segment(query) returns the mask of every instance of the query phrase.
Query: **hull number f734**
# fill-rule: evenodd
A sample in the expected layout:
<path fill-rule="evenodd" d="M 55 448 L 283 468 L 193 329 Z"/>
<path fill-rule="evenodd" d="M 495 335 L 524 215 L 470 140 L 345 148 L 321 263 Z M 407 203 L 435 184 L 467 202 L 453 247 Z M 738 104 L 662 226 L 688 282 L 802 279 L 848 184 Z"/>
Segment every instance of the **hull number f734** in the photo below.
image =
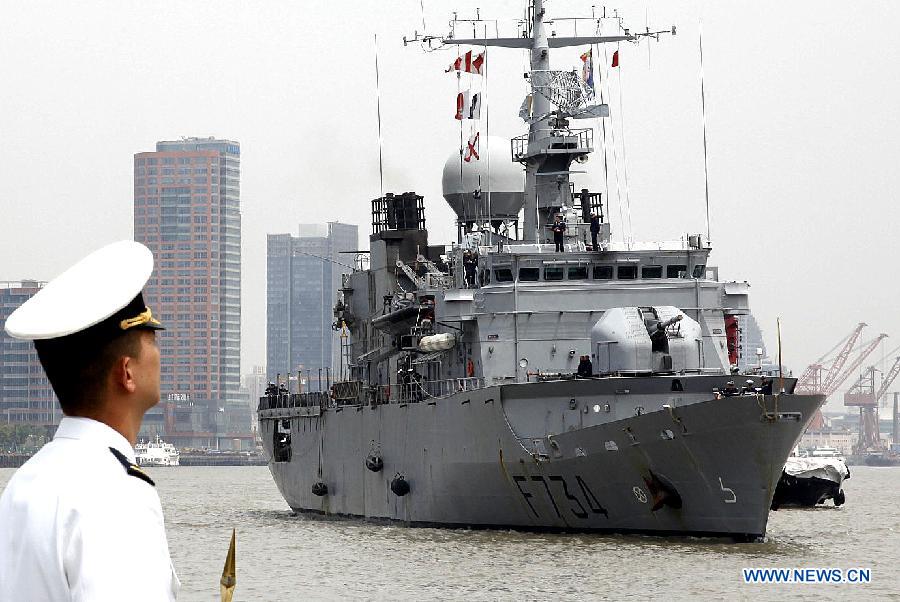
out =
<path fill-rule="evenodd" d="M 513 475 L 513 479 L 519 492 L 535 517 L 540 517 L 539 513 L 532 502 L 535 497 L 543 495 L 548 499 L 557 517 L 562 518 L 564 512 L 583 520 L 594 514 L 601 514 L 608 519 L 608 513 L 581 476 L 575 476 L 575 485 L 570 485 L 564 477 L 556 475 L 542 476 L 529 476 Z"/>

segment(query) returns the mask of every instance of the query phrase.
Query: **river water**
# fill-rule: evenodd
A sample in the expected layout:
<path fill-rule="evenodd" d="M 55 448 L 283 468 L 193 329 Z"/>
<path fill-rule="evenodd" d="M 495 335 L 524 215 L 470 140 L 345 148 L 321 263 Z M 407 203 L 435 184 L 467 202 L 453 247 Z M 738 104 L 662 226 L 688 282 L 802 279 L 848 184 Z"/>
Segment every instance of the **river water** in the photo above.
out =
<path fill-rule="evenodd" d="M 290 514 L 266 467 L 179 467 L 150 469 L 162 499 L 172 558 L 183 584 L 179 600 L 218 600 L 218 584 L 232 528 L 237 528 L 237 584 L 234 600 L 402 599 L 431 600 L 611 599 L 689 598 L 772 599 L 795 597 L 835 600 L 900 597 L 900 468 L 851 467 L 852 477 L 844 485 L 848 503 L 841 508 L 785 509 L 771 513 L 766 542 L 742 544 L 706 539 L 629 536 L 535 534 L 504 531 L 417 529 L 369 524 L 353 520 L 326 520 Z M 741 569 L 753 567 L 871 568 L 869 584 L 744 584 Z M 15 469 L 0 469 L 0 491 L 4 488 Z M 140 559 L 140 542 L 135 542 L 135 562 Z"/>

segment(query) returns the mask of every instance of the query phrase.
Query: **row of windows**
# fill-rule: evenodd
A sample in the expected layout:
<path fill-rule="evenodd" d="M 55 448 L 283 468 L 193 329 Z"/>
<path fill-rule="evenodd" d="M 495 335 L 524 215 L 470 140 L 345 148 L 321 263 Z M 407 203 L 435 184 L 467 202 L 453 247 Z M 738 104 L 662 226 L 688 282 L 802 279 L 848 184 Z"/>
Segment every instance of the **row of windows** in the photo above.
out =
<path fill-rule="evenodd" d="M 164 157 L 161 161 L 156 157 L 150 157 L 146 158 L 140 158 L 136 159 L 136 166 L 155 165 L 161 163 L 165 165 L 171 165 L 178 164 L 185 165 L 193 163 L 196 164 L 205 164 L 211 159 L 208 157 L 178 157 L 177 159 L 174 157 Z M 213 166 L 217 165 L 217 159 L 212 159 L 210 164 Z"/>
<path fill-rule="evenodd" d="M 610 265 L 598 265 L 592 266 L 592 272 L 589 277 L 590 266 L 584 265 L 562 266 L 544 266 L 543 271 L 543 280 L 547 281 L 578 280 L 588 280 L 591 275 L 594 280 L 633 280 L 638 278 L 638 266 L 631 264 L 614 266 Z M 683 264 L 672 264 L 664 266 L 641 266 L 639 276 L 643 279 L 653 279 L 668 278 L 683 278 L 687 276 L 687 266 Z M 541 267 L 520 267 L 518 273 L 518 282 L 536 282 L 541 280 Z M 494 268 L 493 273 L 494 281 L 498 283 L 514 282 L 512 268 Z M 702 278 L 706 265 L 700 264 L 694 267 L 693 278 Z M 481 284 L 486 284 L 490 282 L 490 272 L 484 271 Z"/>
<path fill-rule="evenodd" d="M 135 178 L 135 186 L 141 187 L 144 186 L 153 186 L 159 184 L 178 184 L 182 185 L 199 184 L 207 184 L 207 177 L 194 177 L 193 180 L 189 177 L 178 178 L 176 183 L 176 178 L 169 176 L 158 178 L 152 176 L 145 178 Z M 216 182 L 217 178 L 213 177 L 209 189 L 214 193 L 218 191 L 218 185 Z M 194 186 L 194 192 L 202 194 L 208 191 L 207 186 Z M 228 187 L 231 188 L 230 184 Z"/>
<path fill-rule="evenodd" d="M 193 248 L 199 250 L 203 250 L 207 249 L 207 244 L 194 244 L 193 246 L 188 242 L 185 243 L 165 243 L 161 244 L 159 248 L 164 251 L 189 251 Z"/>
<path fill-rule="evenodd" d="M 157 186 L 142 187 L 137 183 L 135 190 L 136 204 L 141 205 L 159 205 L 159 198 L 160 190 Z M 210 206 L 210 200 L 215 200 L 217 195 L 209 195 L 206 186 L 194 188 L 193 204 L 197 205 Z M 163 203 L 174 203 L 189 204 L 190 200 L 190 193 L 184 194 L 170 195 L 166 194 L 173 189 L 169 188 L 162 189 L 163 195 L 162 199 Z M 217 205 L 214 204 L 211 206 L 217 209 Z"/>
<path fill-rule="evenodd" d="M 171 296 L 164 296 L 160 299 L 162 303 L 191 303 L 191 297 L 187 296 L 179 296 L 175 297 Z M 205 296 L 193 296 L 193 303 L 207 303 L 207 297 Z"/>

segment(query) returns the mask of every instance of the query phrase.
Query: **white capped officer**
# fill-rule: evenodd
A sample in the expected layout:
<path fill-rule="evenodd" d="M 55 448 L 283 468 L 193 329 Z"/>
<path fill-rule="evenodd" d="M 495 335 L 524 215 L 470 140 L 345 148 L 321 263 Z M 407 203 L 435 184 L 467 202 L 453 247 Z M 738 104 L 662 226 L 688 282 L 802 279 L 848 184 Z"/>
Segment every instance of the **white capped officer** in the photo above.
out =
<path fill-rule="evenodd" d="M 143 244 L 123 240 L 98 249 L 49 283 L 8 317 L 4 328 L 11 337 L 32 341 L 65 415 L 52 440 L 16 471 L 0 498 L 0 600 L 31 601 L 55 600 L 92 601 L 174 600 L 180 585 L 170 559 L 160 501 L 152 479 L 136 466 L 133 449 L 144 413 L 160 400 L 160 357 L 155 331 L 163 328 L 144 303 L 141 291 L 153 269 L 153 255 Z"/>

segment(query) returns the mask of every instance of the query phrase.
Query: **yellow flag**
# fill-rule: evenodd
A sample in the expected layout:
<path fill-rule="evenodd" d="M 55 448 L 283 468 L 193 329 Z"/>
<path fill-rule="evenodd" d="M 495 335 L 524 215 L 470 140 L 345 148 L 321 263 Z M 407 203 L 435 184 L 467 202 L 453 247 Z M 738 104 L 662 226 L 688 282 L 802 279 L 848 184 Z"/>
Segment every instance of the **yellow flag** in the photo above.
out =
<path fill-rule="evenodd" d="M 233 529 L 230 545 L 220 581 L 221 591 L 221 598 L 222 602 L 231 602 L 236 582 L 235 545 L 235 530 Z"/>

